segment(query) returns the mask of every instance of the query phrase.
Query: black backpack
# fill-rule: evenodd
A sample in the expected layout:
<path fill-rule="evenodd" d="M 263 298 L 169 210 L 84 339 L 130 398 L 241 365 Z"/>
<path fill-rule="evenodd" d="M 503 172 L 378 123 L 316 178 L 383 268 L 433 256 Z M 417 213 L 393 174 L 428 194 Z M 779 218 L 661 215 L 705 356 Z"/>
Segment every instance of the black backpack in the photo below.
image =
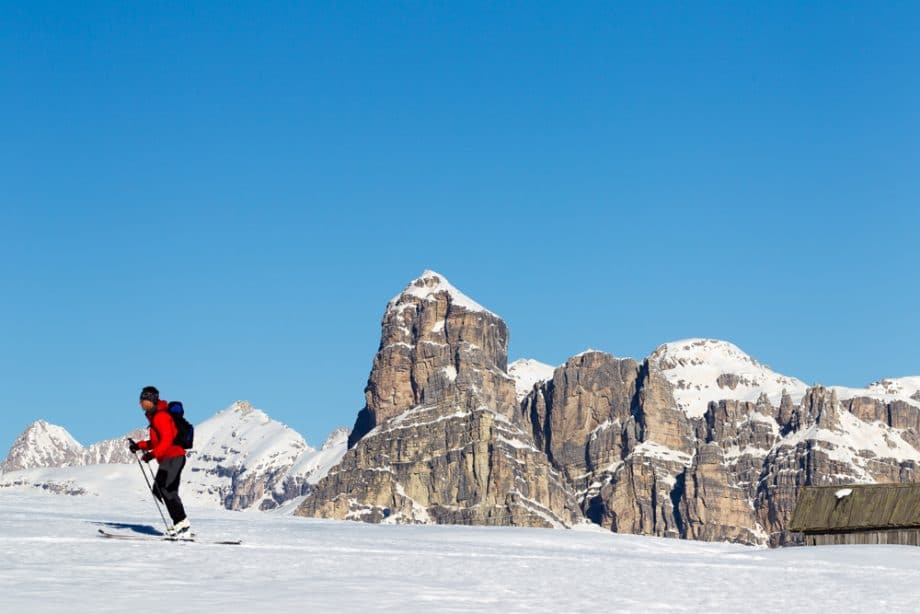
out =
<path fill-rule="evenodd" d="M 194 426 L 184 418 L 184 409 L 182 403 L 177 401 L 173 401 L 168 403 L 168 411 L 174 422 L 177 430 L 177 434 L 174 440 L 174 444 L 188 450 L 193 448 L 194 436 Z"/>

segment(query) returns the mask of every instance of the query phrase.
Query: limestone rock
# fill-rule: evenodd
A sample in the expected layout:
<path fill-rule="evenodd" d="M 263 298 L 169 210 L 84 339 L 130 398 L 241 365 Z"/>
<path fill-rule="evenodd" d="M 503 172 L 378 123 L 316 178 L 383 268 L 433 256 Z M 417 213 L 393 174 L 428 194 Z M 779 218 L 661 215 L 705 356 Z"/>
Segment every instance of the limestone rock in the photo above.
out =
<path fill-rule="evenodd" d="M 360 413 L 349 440 L 349 448 L 377 425 L 416 406 L 436 404 L 441 401 L 461 403 L 473 398 L 509 418 L 516 412 L 517 404 L 514 380 L 507 374 L 508 329 L 503 320 L 468 298 L 437 273 L 426 271 L 388 304 L 382 323 L 381 341 L 365 391 L 366 406 Z"/>
<path fill-rule="evenodd" d="M 506 373 L 508 328 L 500 318 L 469 299 L 438 274 L 427 271 L 389 303 L 383 320 L 381 341 L 366 388 L 366 405 L 359 415 L 345 457 L 307 497 L 297 512 L 301 515 L 380 522 L 421 522 L 531 526 L 569 526 L 581 516 L 569 485 L 534 442 L 518 409 L 514 380 Z"/>
<path fill-rule="evenodd" d="M 752 504 L 747 492 L 734 484 L 724 459 L 722 448 L 714 443 L 703 443 L 698 449 L 693 462 L 677 480 L 674 498 L 679 500 L 679 510 L 678 521 L 682 538 L 710 541 L 727 541 L 751 544 L 761 542 L 763 532 L 757 524 Z"/>
<path fill-rule="evenodd" d="M 298 511 L 299 515 L 378 522 L 502 525 L 543 527 L 570 526 L 580 516 L 573 498 L 561 477 L 529 441 L 529 435 L 499 414 L 488 409 L 435 405 L 415 408 L 384 423 L 366 435 L 346 454 L 343 460 L 308 496 Z"/>
<path fill-rule="evenodd" d="M 622 460 L 625 454 L 622 448 L 622 428 L 631 418 L 637 402 L 636 394 L 639 366 L 633 359 L 619 359 L 603 352 L 589 351 L 572 358 L 555 370 L 553 377 L 524 399 L 521 408 L 523 419 L 530 423 L 536 445 L 546 453 L 552 463 L 563 472 L 569 481 L 576 483 L 587 474 Z"/>

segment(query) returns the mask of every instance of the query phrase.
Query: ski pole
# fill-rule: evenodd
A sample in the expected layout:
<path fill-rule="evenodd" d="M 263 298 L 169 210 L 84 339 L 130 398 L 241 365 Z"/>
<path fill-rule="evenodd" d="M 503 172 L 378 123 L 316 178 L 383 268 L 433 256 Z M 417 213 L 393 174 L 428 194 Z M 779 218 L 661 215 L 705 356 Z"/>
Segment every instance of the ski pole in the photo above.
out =
<path fill-rule="evenodd" d="M 156 494 L 153 489 L 154 488 L 143 467 L 143 464 L 140 458 L 137 454 L 137 452 L 133 452 L 134 456 L 138 463 L 150 491 L 154 498 L 154 502 L 160 516 L 163 521 L 166 528 L 166 532 L 169 533 L 170 529 L 169 524 L 168 524 L 157 499 Z"/>
<path fill-rule="evenodd" d="M 145 463 L 147 473 L 149 473 L 151 481 L 154 485 L 154 487 L 156 486 L 155 481 L 155 475 L 151 467 L 150 467 L 149 463 Z"/>

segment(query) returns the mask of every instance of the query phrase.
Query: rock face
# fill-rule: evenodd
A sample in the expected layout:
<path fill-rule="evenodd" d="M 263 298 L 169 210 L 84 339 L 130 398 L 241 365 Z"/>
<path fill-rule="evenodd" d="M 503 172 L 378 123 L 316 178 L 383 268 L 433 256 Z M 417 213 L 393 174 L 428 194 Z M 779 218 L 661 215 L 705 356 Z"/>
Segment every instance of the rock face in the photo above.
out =
<path fill-rule="evenodd" d="M 439 274 L 427 271 L 388 304 L 382 323 L 381 343 L 366 387 L 366 407 L 360 412 L 344 459 L 308 496 L 297 512 L 301 515 L 380 522 L 427 522 L 528 526 L 570 526 L 579 516 L 572 493 L 563 478 L 536 446 L 519 413 L 514 380 L 507 373 L 508 328 L 502 320 L 458 291 Z"/>
<path fill-rule="evenodd" d="M 639 365 L 632 359 L 618 359 L 608 354 L 594 351 L 588 351 L 570 359 L 553 373 L 553 377 L 542 384 L 523 400 L 521 407 L 522 419 L 529 422 L 536 444 L 575 486 L 579 486 L 587 477 L 623 459 L 623 428 L 635 433 L 635 415 L 638 409 L 637 387 L 639 375 Z"/>
<path fill-rule="evenodd" d="M 709 362 L 689 354 L 674 362 L 657 363 L 655 356 L 674 355 L 674 348 L 662 348 L 644 364 L 649 374 L 639 385 L 637 449 L 622 446 L 623 462 L 614 474 L 591 475 L 595 487 L 586 492 L 581 505 L 588 517 L 615 530 L 698 539 L 779 545 L 793 538 L 786 530 L 801 485 L 861 482 L 896 482 L 917 479 L 917 431 L 911 426 L 920 408 L 902 399 L 887 400 L 858 395 L 841 401 L 836 391 L 819 386 L 804 389 L 791 378 L 772 374 L 752 359 L 740 358 L 738 349 L 723 342 L 692 340 L 680 343 L 683 348 L 703 348 L 710 358 L 720 344 L 726 354 Z M 735 398 L 707 401 L 707 408 L 698 418 L 692 401 L 717 387 L 720 377 L 712 364 L 738 371 L 756 370 L 755 378 L 748 374 L 746 391 L 742 379 L 720 378 L 736 387 L 725 386 L 724 394 Z M 682 363 L 709 371 L 695 380 L 686 380 L 686 372 L 670 377 L 669 371 Z M 632 440 L 632 429 L 623 429 L 620 440 Z M 685 420 L 674 413 L 675 407 L 685 412 Z M 639 451 L 643 469 L 635 467 Z M 684 404 L 673 397 L 684 392 Z M 784 386 L 791 385 L 795 398 Z M 741 364 L 729 364 L 739 357 Z"/>
<path fill-rule="evenodd" d="M 920 480 L 920 378 L 884 379 L 864 389 L 809 387 L 799 380 L 775 373 L 728 342 L 696 339 L 664 344 L 642 362 L 589 349 L 554 369 L 532 360 L 506 365 L 507 326 L 499 318 L 460 293 L 438 274 L 427 271 L 389 304 L 383 319 L 381 342 L 366 389 L 366 406 L 359 414 L 344 460 L 307 496 L 298 514 L 379 522 L 418 522 L 566 526 L 583 518 L 615 531 L 682 538 L 778 545 L 793 539 L 786 529 L 801 485 Z"/>
<path fill-rule="evenodd" d="M 506 373 L 508 330 L 503 320 L 465 296 L 435 272 L 427 271 L 388 304 L 382 325 L 381 341 L 365 391 L 366 406 L 359 415 L 349 441 L 349 448 L 378 424 L 420 405 L 481 403 L 509 417 L 514 414 L 517 404 L 513 379 Z"/>
<path fill-rule="evenodd" d="M 360 440 L 306 498 L 297 513 L 308 516 L 381 522 L 535 526 L 568 526 L 578 517 L 574 500 L 561 477 L 529 442 L 529 437 L 500 414 L 486 407 L 441 405 L 417 407 L 383 424 Z"/>

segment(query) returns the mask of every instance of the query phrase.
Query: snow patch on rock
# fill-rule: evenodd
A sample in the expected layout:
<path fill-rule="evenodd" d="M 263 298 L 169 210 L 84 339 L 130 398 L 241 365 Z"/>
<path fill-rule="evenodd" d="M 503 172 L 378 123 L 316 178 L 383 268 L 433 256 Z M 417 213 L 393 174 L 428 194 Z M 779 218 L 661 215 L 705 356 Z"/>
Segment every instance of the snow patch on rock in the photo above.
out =
<path fill-rule="evenodd" d="M 511 363 L 508 368 L 508 373 L 515 382 L 516 395 L 519 402 L 533 389 L 535 384 L 552 379 L 555 369 L 553 366 L 531 359 L 520 359 Z"/>

